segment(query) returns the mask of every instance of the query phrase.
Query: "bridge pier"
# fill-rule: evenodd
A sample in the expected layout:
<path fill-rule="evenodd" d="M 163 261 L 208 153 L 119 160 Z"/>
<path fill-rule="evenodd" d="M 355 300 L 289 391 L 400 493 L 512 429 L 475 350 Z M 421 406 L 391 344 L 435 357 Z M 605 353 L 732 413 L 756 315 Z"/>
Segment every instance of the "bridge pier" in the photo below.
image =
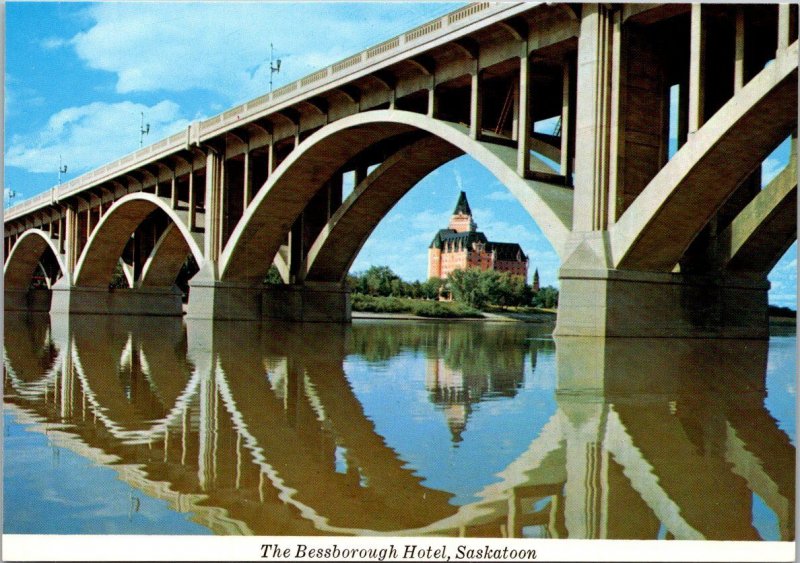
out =
<path fill-rule="evenodd" d="M 50 312 L 60 314 L 138 315 L 157 316 L 182 316 L 182 294 L 176 287 L 166 288 L 109 289 L 97 287 L 68 286 L 56 283 L 53 287 Z"/>
<path fill-rule="evenodd" d="M 5 311 L 48 312 L 49 312 L 51 303 L 52 294 L 51 290 L 43 288 L 31 289 L 5 288 L 4 293 L 4 307 Z"/>
<path fill-rule="evenodd" d="M 198 319 L 231 320 L 269 320 L 342 323 L 351 321 L 350 291 L 338 284 L 318 283 L 308 282 L 304 284 L 270 285 L 253 286 L 249 284 L 203 280 L 190 282 L 190 294 L 187 318 Z"/>
<path fill-rule="evenodd" d="M 561 284 L 558 315 L 555 334 L 561 336 L 636 337 L 768 338 L 768 281 L 703 275 L 693 275 L 608 269 L 562 269 L 560 275 Z"/>

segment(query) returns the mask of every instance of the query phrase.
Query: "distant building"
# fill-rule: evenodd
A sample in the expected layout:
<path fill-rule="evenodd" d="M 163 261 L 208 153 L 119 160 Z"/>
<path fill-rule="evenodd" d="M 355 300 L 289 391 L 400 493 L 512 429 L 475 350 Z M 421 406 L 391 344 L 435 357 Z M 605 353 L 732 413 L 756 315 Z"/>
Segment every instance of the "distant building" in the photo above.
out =
<path fill-rule="evenodd" d="M 465 194 L 462 190 L 447 229 L 442 229 L 438 231 L 429 247 L 428 278 L 446 278 L 453 270 L 472 268 L 479 268 L 483 270 L 494 270 L 520 276 L 527 280 L 528 266 L 528 258 L 517 243 L 489 242 L 483 232 L 477 231 L 477 226 L 473 219 L 470 207 Z"/>

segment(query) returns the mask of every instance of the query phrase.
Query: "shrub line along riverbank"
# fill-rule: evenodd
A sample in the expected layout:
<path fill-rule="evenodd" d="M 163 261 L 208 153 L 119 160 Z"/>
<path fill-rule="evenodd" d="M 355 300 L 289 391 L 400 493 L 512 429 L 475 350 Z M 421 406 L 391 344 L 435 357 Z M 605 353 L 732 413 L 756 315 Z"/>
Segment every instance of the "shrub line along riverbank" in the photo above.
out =
<path fill-rule="evenodd" d="M 426 317 L 403 313 L 375 313 L 369 312 L 353 311 L 352 316 L 352 320 L 390 320 L 413 321 L 456 322 L 491 322 L 514 323 L 554 323 L 556 318 L 555 314 L 551 313 L 516 314 L 513 316 L 494 313 L 483 313 L 481 317 Z"/>

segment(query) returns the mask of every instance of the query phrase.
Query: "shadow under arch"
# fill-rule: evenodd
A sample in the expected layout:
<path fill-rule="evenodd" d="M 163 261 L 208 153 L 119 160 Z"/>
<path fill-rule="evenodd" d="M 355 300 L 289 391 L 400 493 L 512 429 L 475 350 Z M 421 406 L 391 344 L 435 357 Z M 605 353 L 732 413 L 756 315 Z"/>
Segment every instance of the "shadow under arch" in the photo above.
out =
<path fill-rule="evenodd" d="M 407 111 L 389 110 L 374 110 L 344 118 L 324 127 L 309 137 L 282 162 L 254 199 L 235 228 L 220 256 L 220 280 L 256 284 L 265 279 L 271 260 L 252 261 L 254 254 L 271 258 L 276 254 L 292 224 L 322 184 L 347 162 L 374 144 L 414 132 L 435 137 L 450 145 L 455 157 L 459 153 L 468 154 L 485 167 L 518 199 L 559 255 L 563 254 L 572 223 L 572 190 L 552 184 L 521 178 L 516 172 L 516 148 L 476 141 L 470 137 L 468 128 Z M 419 175 L 408 187 L 428 173 L 418 170 Z M 445 146 L 432 141 L 432 146 Z"/>
<path fill-rule="evenodd" d="M 163 211 L 171 221 L 174 227 L 163 234 L 168 235 L 177 227 L 180 237 L 169 235 L 169 248 L 174 252 L 182 252 L 181 259 L 185 258 L 186 254 L 191 253 L 199 265 L 204 261 L 202 251 L 181 219 L 165 200 L 152 194 L 139 192 L 125 196 L 116 202 L 103 216 L 91 235 L 76 266 L 74 279 L 76 286 L 93 287 L 107 287 L 118 261 L 131 235 L 143 220 L 157 209 Z M 153 257 L 158 257 L 158 250 L 164 250 L 166 243 L 155 246 Z M 156 267 L 154 260 L 148 268 L 149 272 Z M 173 260 L 167 260 L 168 265 L 173 265 Z M 158 279 L 167 277 L 161 274 Z M 175 278 L 179 274 L 176 269 Z"/>
<path fill-rule="evenodd" d="M 4 284 L 6 289 L 27 289 L 42 257 L 49 249 L 52 253 L 62 274 L 66 271 L 62 258 L 55 243 L 46 232 L 40 229 L 29 229 L 22 234 L 10 252 L 4 267 Z"/>

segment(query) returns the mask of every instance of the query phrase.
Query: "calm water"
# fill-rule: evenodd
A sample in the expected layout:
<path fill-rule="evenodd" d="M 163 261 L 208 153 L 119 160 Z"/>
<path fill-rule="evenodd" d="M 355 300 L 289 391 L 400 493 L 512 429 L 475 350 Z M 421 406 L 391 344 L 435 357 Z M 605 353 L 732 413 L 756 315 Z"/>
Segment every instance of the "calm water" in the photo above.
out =
<path fill-rule="evenodd" d="M 4 524 L 6 533 L 319 534 L 459 535 L 500 537 L 794 539 L 795 411 L 795 336 L 773 336 L 769 342 L 750 341 L 550 339 L 548 327 L 521 324 L 356 322 L 351 327 L 100 318 L 20 317 L 6 316 L 4 365 Z"/>

